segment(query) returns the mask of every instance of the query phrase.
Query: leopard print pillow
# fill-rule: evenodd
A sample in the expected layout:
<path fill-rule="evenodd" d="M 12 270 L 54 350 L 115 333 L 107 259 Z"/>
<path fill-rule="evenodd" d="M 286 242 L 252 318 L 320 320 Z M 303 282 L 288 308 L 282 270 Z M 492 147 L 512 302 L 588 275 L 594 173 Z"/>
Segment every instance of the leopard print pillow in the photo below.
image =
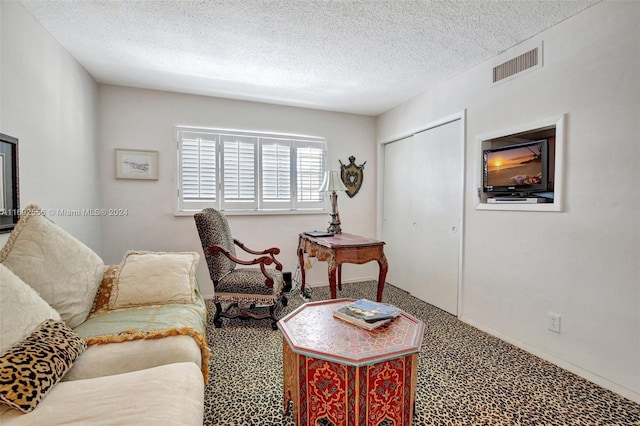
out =
<path fill-rule="evenodd" d="M 35 331 L 4 352 L 0 357 L 0 403 L 6 404 L 24 413 L 32 411 L 60 379 L 65 375 L 79 355 L 86 349 L 86 342 L 80 337 L 62 321 L 46 320 Z"/>

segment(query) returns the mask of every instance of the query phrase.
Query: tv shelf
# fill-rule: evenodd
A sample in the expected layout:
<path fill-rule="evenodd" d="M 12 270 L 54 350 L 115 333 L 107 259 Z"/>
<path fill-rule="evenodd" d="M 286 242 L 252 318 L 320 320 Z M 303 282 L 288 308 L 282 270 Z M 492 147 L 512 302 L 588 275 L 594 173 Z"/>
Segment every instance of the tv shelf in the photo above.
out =
<path fill-rule="evenodd" d="M 530 196 L 528 197 L 491 197 L 487 199 L 487 204 L 541 204 L 551 202 L 553 201 L 549 198 Z"/>
<path fill-rule="evenodd" d="M 558 117 L 550 118 L 526 125 L 482 135 L 477 138 L 477 153 L 478 181 L 477 185 L 478 199 L 477 210 L 532 211 L 562 211 L 562 206 L 564 134 L 565 115 Z M 535 141 L 546 138 L 548 144 L 547 149 L 548 167 L 547 174 L 548 186 L 547 190 L 518 193 L 495 193 L 483 191 L 484 178 L 483 155 L 484 150 L 494 150 L 509 146 Z"/>

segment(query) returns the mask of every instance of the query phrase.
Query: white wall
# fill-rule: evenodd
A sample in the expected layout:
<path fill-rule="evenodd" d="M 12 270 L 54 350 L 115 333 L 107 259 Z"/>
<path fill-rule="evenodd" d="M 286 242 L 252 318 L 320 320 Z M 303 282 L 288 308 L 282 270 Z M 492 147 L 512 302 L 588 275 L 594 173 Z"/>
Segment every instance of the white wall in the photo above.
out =
<path fill-rule="evenodd" d="M 358 164 L 367 161 L 363 187 L 352 200 L 345 194 L 338 196 L 343 232 L 371 236 L 375 235 L 375 164 L 375 119 L 371 117 L 224 99 L 105 85 L 99 85 L 99 124 L 101 189 L 105 208 L 127 208 L 129 213 L 126 217 L 104 217 L 103 228 L 104 259 L 106 263 L 118 263 L 127 250 L 197 251 L 203 256 L 193 217 L 174 217 L 176 205 L 176 152 L 175 125 L 223 128 L 300 134 L 326 137 L 329 142 L 329 166 L 339 171 L 339 162 L 348 163 L 348 156 L 354 155 Z M 228 216 L 233 235 L 251 248 L 258 249 L 276 246 L 283 250 L 280 257 L 286 271 L 294 272 L 297 264 L 297 236 L 301 231 L 326 228 L 329 214 L 306 215 Z M 159 150 L 159 181 L 115 180 L 115 148 Z M 377 263 L 362 266 L 344 265 L 343 281 L 377 278 Z M 318 262 L 309 272 L 308 281 L 311 285 L 328 283 L 327 264 Z M 197 274 L 204 294 L 213 294 L 205 260 L 201 259 Z"/>
<path fill-rule="evenodd" d="M 99 217 L 83 217 L 55 216 L 55 209 L 71 210 L 100 207 L 100 199 L 97 168 L 96 100 L 97 87 L 93 79 L 29 13 L 17 1 L 1 1 L 0 6 L 1 13 L 0 88 L 0 132 L 19 138 L 19 171 L 21 208 L 33 203 L 54 211 L 52 219 L 99 254 L 101 250 L 101 230 Z M 5 242 L 8 234 L 1 234 L 0 245 Z"/>
<path fill-rule="evenodd" d="M 1 1 L 0 6 L 1 32 L 0 67 L 0 132 L 20 138 L 21 205 L 34 202 L 51 209 L 77 209 L 99 207 L 120 207 L 129 209 L 129 217 L 103 219 L 92 217 L 54 217 L 55 221 L 100 253 L 108 263 L 117 263 L 126 250 L 201 250 L 192 217 L 173 217 L 175 180 L 173 126 L 184 125 L 298 133 L 328 137 L 331 142 L 330 163 L 333 168 L 353 154 L 359 163 L 367 160 L 364 187 L 355 198 L 339 197 L 344 231 L 371 236 L 375 233 L 375 187 L 376 165 L 374 139 L 381 140 L 467 108 L 467 159 L 462 319 L 528 349 L 640 403 L 640 197 L 639 192 L 640 74 L 640 2 L 603 2 L 539 35 L 531 43 L 544 40 L 544 68 L 491 89 L 488 85 L 491 63 L 485 63 L 378 117 L 377 134 L 371 117 L 100 85 L 96 120 L 96 86 L 92 79 L 17 2 Z M 567 112 L 564 212 L 553 213 L 476 211 L 476 136 Z M 294 270 L 297 232 L 326 226 L 327 215 L 230 217 L 234 235 L 252 245 L 280 245 L 286 270 Z M 158 182 L 115 180 L 114 149 L 118 147 L 160 150 L 161 171 Z M 372 264 L 365 266 L 345 265 L 345 280 L 376 277 L 378 269 Z M 550 310 L 562 315 L 562 334 L 546 331 L 546 315 Z M 326 283 L 326 265 L 318 263 L 311 272 L 311 283 Z M 210 290 L 210 282 L 203 261 L 197 273 L 206 293 Z"/>
<path fill-rule="evenodd" d="M 544 41 L 544 67 L 493 88 L 489 85 L 491 68 L 500 62 L 492 61 L 482 64 L 380 116 L 377 122 L 379 141 L 463 109 L 467 110 L 465 217 L 462 320 L 503 338 L 640 403 L 640 169 L 640 28 L 640 2 L 603 2 L 528 41 L 532 47 L 540 40 Z M 565 204 L 563 213 L 476 211 L 478 177 L 477 136 L 563 114 L 567 114 L 565 165 Z M 547 331 L 547 312 L 561 314 L 562 334 Z M 501 57 L 506 60 L 525 46 L 519 46 Z"/>

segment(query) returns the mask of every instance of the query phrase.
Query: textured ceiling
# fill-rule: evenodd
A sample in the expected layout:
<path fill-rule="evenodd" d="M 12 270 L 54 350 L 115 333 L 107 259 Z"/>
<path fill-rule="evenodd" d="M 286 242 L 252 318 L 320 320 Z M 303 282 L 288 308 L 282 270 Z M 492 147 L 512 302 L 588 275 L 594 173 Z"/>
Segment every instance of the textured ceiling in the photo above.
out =
<path fill-rule="evenodd" d="M 87 70 L 99 82 L 129 86 L 258 101 L 372 115 L 377 115 L 415 96 L 430 87 L 484 61 L 583 10 L 600 0 L 477 1 L 347 0 L 214 0 L 209 1 L 91 0 L 20 0 L 24 5 Z"/>

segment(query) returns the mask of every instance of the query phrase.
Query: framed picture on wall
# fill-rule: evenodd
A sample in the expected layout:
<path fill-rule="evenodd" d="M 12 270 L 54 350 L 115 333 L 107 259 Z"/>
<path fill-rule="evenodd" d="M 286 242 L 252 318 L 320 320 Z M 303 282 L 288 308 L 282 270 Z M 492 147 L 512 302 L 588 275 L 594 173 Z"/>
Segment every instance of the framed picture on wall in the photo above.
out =
<path fill-rule="evenodd" d="M 0 212 L 4 212 L 7 207 L 7 202 L 4 197 L 5 197 L 4 180 L 4 154 L 0 154 Z"/>
<path fill-rule="evenodd" d="M 19 202 L 18 143 L 18 139 L 4 134 L 0 134 L 0 233 L 7 233 L 13 230 L 19 219 L 19 214 L 20 208 Z"/>
<path fill-rule="evenodd" d="M 4 154 L 0 153 L 0 212 L 4 213 L 6 206 L 5 193 L 6 193 L 5 189 L 4 174 Z"/>
<path fill-rule="evenodd" d="M 142 150 L 116 149 L 116 179 L 137 179 L 158 180 L 158 151 Z"/>

